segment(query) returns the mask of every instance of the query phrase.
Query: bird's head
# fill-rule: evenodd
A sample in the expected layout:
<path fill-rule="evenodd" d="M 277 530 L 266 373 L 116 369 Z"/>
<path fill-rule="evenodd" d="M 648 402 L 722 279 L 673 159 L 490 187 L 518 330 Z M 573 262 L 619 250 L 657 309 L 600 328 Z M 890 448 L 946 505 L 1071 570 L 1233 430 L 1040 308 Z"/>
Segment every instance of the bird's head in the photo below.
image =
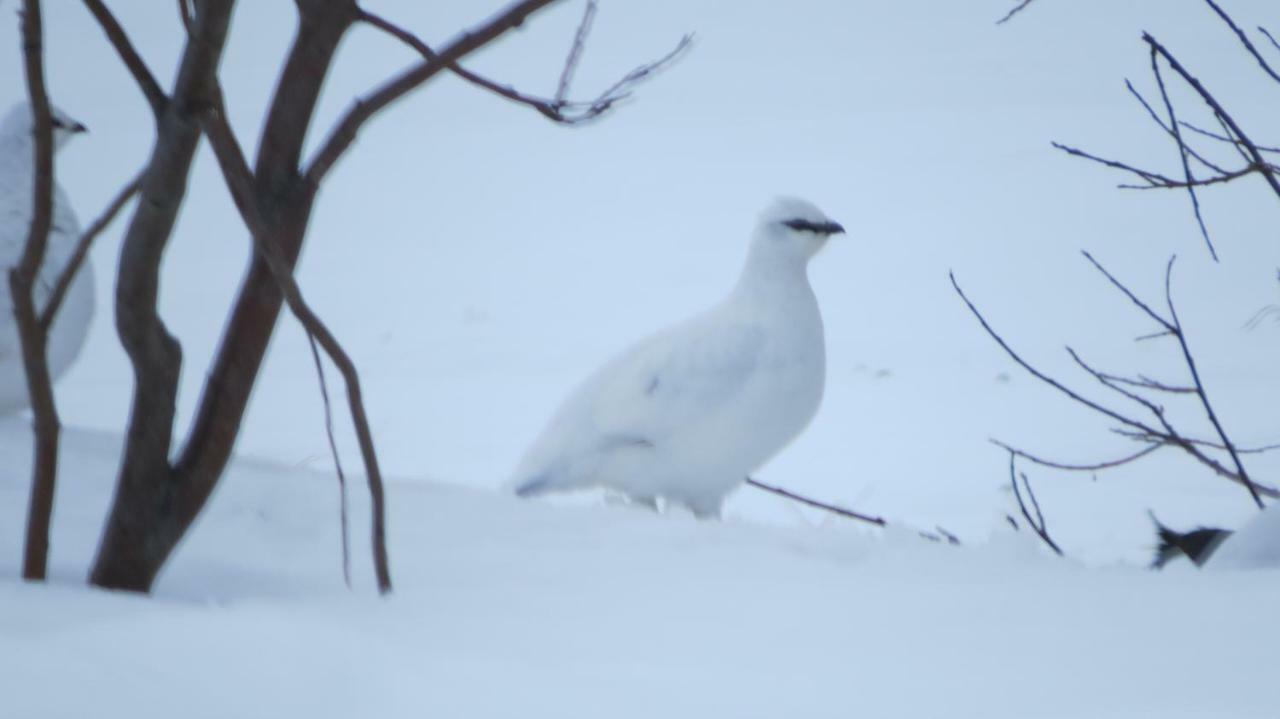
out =
<path fill-rule="evenodd" d="M 31 107 L 27 102 L 16 104 L 6 115 L 0 125 L 0 137 L 10 137 L 31 138 L 34 134 L 35 126 L 34 115 Z M 52 124 L 54 148 L 59 150 L 74 135 L 87 132 L 87 128 L 58 109 L 50 106 Z"/>
<path fill-rule="evenodd" d="M 778 199 L 761 215 L 757 241 L 772 244 L 772 249 L 796 254 L 807 260 L 821 250 L 831 236 L 846 232 L 842 226 L 828 217 L 811 202 L 792 197 L 783 197 Z"/>

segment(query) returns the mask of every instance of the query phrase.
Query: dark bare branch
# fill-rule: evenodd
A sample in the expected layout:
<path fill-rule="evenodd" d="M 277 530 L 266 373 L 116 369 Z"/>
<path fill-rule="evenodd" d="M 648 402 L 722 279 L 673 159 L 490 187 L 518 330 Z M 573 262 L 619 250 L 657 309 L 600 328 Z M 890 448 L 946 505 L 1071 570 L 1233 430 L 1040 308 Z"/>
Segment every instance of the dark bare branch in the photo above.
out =
<path fill-rule="evenodd" d="M 180 60 L 172 99 L 158 119 L 156 140 L 130 223 L 124 237 L 117 274 L 115 311 L 117 333 L 133 367 L 135 381 L 121 465 L 112 507 L 91 574 L 93 585 L 147 592 L 161 567 L 212 490 L 212 483 L 201 485 L 176 476 L 170 459 L 182 354 L 180 344 L 168 330 L 158 310 L 160 266 L 183 202 L 200 134 L 194 112 L 207 102 L 225 42 L 233 0 L 204 0 L 198 6 L 191 33 Z"/>
<path fill-rule="evenodd" d="M 1126 78 L 1125 85 L 1131 95 L 1141 104 L 1155 124 L 1161 128 L 1168 136 L 1177 142 L 1181 142 L 1181 136 L 1162 119 L 1139 91 Z M 1206 168 L 1220 175 L 1228 174 L 1229 172 L 1217 164 L 1209 160 L 1189 145 L 1182 142 L 1182 146 L 1188 154 Z M 1183 182 L 1184 186 L 1191 183 Z M 1181 123 L 1184 127 L 1187 123 Z"/>
<path fill-rule="evenodd" d="M 1251 140 L 1234 119 L 1200 81 L 1189 73 L 1173 55 L 1150 34 L 1144 33 L 1143 40 L 1157 53 L 1167 61 L 1170 67 L 1187 82 L 1225 125 L 1249 154 L 1260 173 L 1276 195 L 1280 198 L 1280 180 L 1276 173 L 1266 170 L 1269 166 L 1257 145 Z"/>
<path fill-rule="evenodd" d="M 1202 381 L 1195 361 L 1177 315 L 1171 289 L 1171 277 L 1176 255 L 1169 260 L 1166 270 L 1165 285 L 1166 300 L 1173 324 L 1176 328 L 1175 336 L 1182 351 L 1183 357 L 1192 379 L 1195 389 L 1207 416 L 1231 458 L 1240 481 L 1246 488 L 1259 509 L 1265 508 L 1258 491 L 1248 474 L 1233 443 L 1228 436 L 1212 406 Z"/>
<path fill-rule="evenodd" d="M 317 187 L 334 164 L 348 149 L 365 123 L 379 112 L 442 71 L 454 65 L 462 58 L 524 23 L 527 18 L 557 0 L 521 0 L 479 26 L 460 35 L 431 59 L 426 59 L 383 84 L 372 93 L 356 101 L 330 132 L 304 173 L 305 181 L 313 188 Z"/>
<path fill-rule="evenodd" d="M 1121 162 L 1100 157 L 1083 150 L 1056 142 L 1051 142 L 1052 146 L 1070 155 L 1082 158 L 1115 169 L 1133 174 L 1144 180 L 1152 187 L 1172 186 L 1179 181 L 1156 172 L 1146 170 Z"/>
<path fill-rule="evenodd" d="M 1026 493 L 1032 504 L 1036 517 L 1033 518 L 1019 488 L 1018 481 L 1019 476 L 1015 469 L 1015 455 L 1010 451 L 1010 481 L 1022 515 L 1028 524 L 1046 545 L 1059 556 L 1064 556 L 1063 551 L 1051 537 L 1048 532 L 1046 523 L 1040 507 L 1026 475 L 1020 474 Z"/>
<path fill-rule="evenodd" d="M 1238 170 L 1226 171 L 1220 174 L 1202 178 L 1198 177 L 1189 182 L 1182 180 L 1172 180 L 1158 184 L 1137 185 L 1127 184 L 1118 185 L 1119 189 L 1147 190 L 1158 189 L 1192 189 L 1228 183 L 1241 178 L 1259 172 L 1257 167 L 1250 165 Z"/>
<path fill-rule="evenodd" d="M 1146 456 L 1165 446 L 1164 443 L 1154 441 L 1140 451 L 1112 460 L 1106 460 L 1094 463 L 1070 463 L 1048 460 L 1043 457 L 1014 447 L 996 439 L 990 439 L 992 443 L 1012 454 L 1042 466 L 1068 471 L 1085 472 L 1092 472 L 1115 468 L 1133 462 Z"/>
<path fill-rule="evenodd" d="M 1180 126 L 1202 136 L 1222 142 L 1238 146 L 1243 144 L 1237 139 L 1221 133 L 1216 133 L 1200 127 L 1186 121 L 1180 120 Z M 1280 153 L 1280 148 L 1261 145 L 1257 145 L 1257 149 L 1265 153 Z M 1270 165 L 1268 168 L 1275 172 L 1278 168 L 1274 165 Z"/>
<path fill-rule="evenodd" d="M 1112 430 L 1115 434 L 1142 442 L 1162 442 L 1168 445 L 1172 444 L 1167 436 L 1153 436 L 1118 428 Z M 1260 454 L 1280 450 L 1280 442 L 1262 445 L 1245 447 L 1236 446 L 1236 451 L 1240 454 Z M 1183 437 L 1186 442 L 1199 447 L 1205 447 L 1226 452 L 1225 445 L 1202 439 Z M 1261 483 L 1254 482 L 1258 487 L 1265 487 Z"/>
<path fill-rule="evenodd" d="M 1135 378 L 1125 377 L 1107 373 L 1103 373 L 1103 377 L 1108 381 L 1143 389 L 1147 389 L 1172 394 L 1190 394 L 1195 392 L 1194 387 L 1178 386 L 1172 385 L 1155 380 L 1140 374 Z"/>
<path fill-rule="evenodd" d="M 1168 127 L 1178 148 L 1185 180 L 1185 187 L 1190 198 L 1195 218 L 1213 260 L 1218 262 L 1218 257 L 1203 217 L 1196 189 L 1196 179 L 1192 171 L 1189 160 L 1191 153 L 1181 134 L 1180 126 L 1175 113 L 1174 107 L 1168 95 L 1160 68 L 1157 51 L 1153 47 L 1150 54 L 1151 68 L 1168 115 Z"/>
<path fill-rule="evenodd" d="M 1089 399 L 1035 368 L 1014 351 L 992 327 L 963 292 L 952 274 L 951 279 L 954 288 L 984 329 L 1012 359 L 1035 377 L 1080 404 L 1117 422 L 1125 428 L 1111 430 L 1144 444 L 1143 451 L 1115 460 L 1090 464 L 1073 464 L 1051 461 L 998 442 L 1005 450 L 1044 466 L 1073 471 L 1099 470 L 1131 462 L 1164 446 L 1177 447 L 1218 475 L 1268 497 L 1280 497 L 1274 488 L 1261 486 L 1241 473 L 1243 466 L 1237 463 L 1235 472 L 1202 451 L 1206 444 L 1186 438 L 1168 420 L 1163 407 L 1129 389 L 1126 383 L 1116 381 L 1115 376 L 1092 367 L 1068 347 L 1068 352 L 1076 364 L 1110 390 L 1148 410 L 1155 418 L 1159 428 Z M 1086 257 L 1126 296 L 1152 318 L 1168 326 L 1161 334 L 1177 337 L 1182 341 L 1180 326 L 1161 317 L 1086 253 Z M 1155 382 L 1149 384 L 1138 382 L 1148 389 L 1159 389 L 1166 386 Z M 1201 395 L 1203 387 L 1197 383 L 1195 394 Z"/>
<path fill-rule="evenodd" d="M 1266 73 L 1276 82 L 1280 82 L 1280 75 L 1275 71 L 1252 43 L 1246 34 L 1214 0 L 1204 0 L 1210 7 L 1236 35 L 1245 48 L 1255 59 Z"/>
<path fill-rule="evenodd" d="M 255 199 L 253 177 L 238 141 L 228 122 L 220 93 L 216 93 L 209 111 L 202 116 L 201 120 L 236 206 L 252 236 L 259 255 L 265 260 L 291 311 L 303 326 L 311 343 L 318 343 L 338 368 L 347 386 L 348 403 L 365 467 L 373 505 L 373 542 L 375 569 L 380 592 L 387 593 L 392 589 L 385 539 L 385 504 L 382 478 L 365 409 L 357 371 L 349 356 L 325 324 L 307 304 L 293 275 L 291 264 L 281 256 L 269 227 L 260 215 Z M 328 398 L 325 390 L 326 417 L 329 410 Z"/>
<path fill-rule="evenodd" d="M 114 16 L 101 0 L 84 0 L 85 5 L 95 18 L 119 56 L 133 76 L 136 83 L 150 105 L 154 116 L 158 119 L 168 102 L 168 98 Z M 189 16 L 184 15 L 184 20 L 189 32 L 191 22 Z M 179 7 L 186 8 L 185 3 L 180 0 Z"/>
<path fill-rule="evenodd" d="M 1174 433 L 1166 418 L 1164 407 L 1143 396 L 1131 391 L 1124 386 L 1109 379 L 1109 375 L 1095 368 L 1080 357 L 1072 347 L 1066 347 L 1068 354 L 1077 365 L 1105 387 L 1138 404 L 1148 410 L 1165 429 L 1170 435 Z"/>
<path fill-rule="evenodd" d="M 46 353 L 47 334 L 40 325 L 33 290 L 45 256 L 52 219 L 54 178 L 52 117 L 45 84 L 42 9 L 39 0 L 24 0 L 21 18 L 24 70 L 34 128 L 31 218 L 21 257 L 8 274 L 8 284 L 21 348 L 22 360 L 34 423 L 32 480 L 28 509 L 22 573 L 24 579 L 41 581 L 46 578 L 52 513 L 55 493 L 60 428 Z"/>
<path fill-rule="evenodd" d="M 886 526 L 886 521 L 881 517 L 868 515 L 800 495 L 780 487 L 764 483 L 752 478 L 748 477 L 745 482 L 749 485 L 770 493 L 845 517 L 881 526 Z"/>
<path fill-rule="evenodd" d="M 1021 357 L 990 325 L 984 317 L 959 286 L 953 272 L 948 274 L 954 289 L 986 332 L 1016 363 L 1035 377 L 1077 402 L 1113 420 L 1141 431 L 1157 434 L 1156 430 L 1136 420 L 1130 418 L 1083 396 L 1051 377 L 1038 370 Z"/>
<path fill-rule="evenodd" d="M 342 565 L 344 581 L 347 587 L 351 588 L 348 508 L 346 479 L 336 442 L 333 426 L 332 411 L 324 369 L 317 344 L 313 335 L 308 334 L 308 341 L 315 366 L 324 409 L 325 430 L 338 481 L 339 491 L 340 526 Z"/>
<path fill-rule="evenodd" d="M 1280 43 L 1276 39 L 1265 27 L 1260 26 L 1256 29 L 1268 39 L 1277 52 L 1280 52 Z"/>
<path fill-rule="evenodd" d="M 566 103 L 571 84 L 585 46 L 586 39 L 591 29 L 597 9 L 597 0 L 588 0 L 584 6 L 584 14 L 578 26 L 567 57 L 564 63 L 558 84 L 554 103 L 562 107 Z"/>
<path fill-rule="evenodd" d="M 629 89 L 659 69 L 671 64 L 691 46 L 692 36 L 686 35 L 671 52 L 654 62 L 636 68 L 592 101 L 574 101 L 567 98 L 571 79 L 581 56 L 582 48 L 594 14 L 595 3 L 591 2 L 579 28 L 562 72 L 556 96 L 550 99 L 523 93 L 510 86 L 498 83 L 463 67 L 456 62 L 448 65 L 449 70 L 464 80 L 516 103 L 530 107 L 551 121 L 568 125 L 580 124 L 596 119 L 610 110 L 618 102 L 626 97 Z M 411 47 L 428 62 L 438 61 L 440 56 L 416 35 L 372 12 L 362 9 L 360 19 Z"/>
<path fill-rule="evenodd" d="M 131 181 L 122 188 L 104 211 L 79 238 L 71 256 L 58 278 L 53 290 L 40 318 L 40 325 L 46 333 L 51 326 L 70 286 L 83 263 L 93 242 L 110 224 L 128 202 L 139 190 L 143 175 L 140 171 Z"/>
<path fill-rule="evenodd" d="M 1146 314 L 1170 333 L 1176 333 L 1176 326 L 1153 310 L 1107 270 L 1087 251 L 1082 251 L 1082 255 L 1117 289 L 1121 292 Z"/>
<path fill-rule="evenodd" d="M 1003 24 L 1009 21 L 1031 4 L 1032 0 L 1020 0 L 1020 2 L 1005 15 L 995 23 L 998 25 Z"/>

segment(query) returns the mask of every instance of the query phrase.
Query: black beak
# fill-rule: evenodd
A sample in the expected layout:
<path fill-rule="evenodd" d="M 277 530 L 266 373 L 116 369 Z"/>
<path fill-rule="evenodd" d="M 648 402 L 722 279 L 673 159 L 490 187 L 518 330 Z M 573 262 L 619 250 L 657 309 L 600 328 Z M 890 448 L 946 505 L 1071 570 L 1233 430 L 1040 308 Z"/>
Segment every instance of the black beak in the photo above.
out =
<path fill-rule="evenodd" d="M 84 124 L 77 122 L 73 122 L 73 124 L 69 126 L 68 130 L 72 133 L 88 133 L 88 128 Z"/>
<path fill-rule="evenodd" d="M 844 234 L 845 230 L 842 225 L 833 221 L 830 221 L 819 226 L 819 231 L 828 235 L 839 234 Z"/>

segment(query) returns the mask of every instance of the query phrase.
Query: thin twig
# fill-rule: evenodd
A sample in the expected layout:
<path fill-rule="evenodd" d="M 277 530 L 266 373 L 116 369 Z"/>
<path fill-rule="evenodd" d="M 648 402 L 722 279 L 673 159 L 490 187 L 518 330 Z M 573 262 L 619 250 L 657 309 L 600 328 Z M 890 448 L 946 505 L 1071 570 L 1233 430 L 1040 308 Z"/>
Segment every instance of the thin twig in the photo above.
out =
<path fill-rule="evenodd" d="M 745 483 L 758 489 L 845 517 L 881 526 L 886 526 L 886 521 L 881 517 L 868 515 L 800 495 L 780 487 L 764 483 L 748 476 Z"/>
<path fill-rule="evenodd" d="M 1180 136 L 1174 129 L 1169 127 L 1146 100 L 1144 96 L 1126 78 L 1125 85 L 1129 92 L 1141 105 L 1146 111 L 1152 120 L 1168 135 L 1176 141 L 1180 141 Z M 1190 155 L 1207 168 L 1221 175 L 1228 174 L 1228 171 L 1204 157 L 1184 142 L 1183 146 Z M 1180 124 L 1185 126 L 1185 122 Z"/>
<path fill-rule="evenodd" d="M 1083 396 L 1051 377 L 1038 370 L 1021 357 L 990 325 L 984 317 L 959 286 L 952 271 L 949 276 L 954 289 L 986 332 L 1016 363 L 1035 377 L 1077 402 L 1122 424 L 1144 431 L 1156 434 L 1156 430 L 1139 421 L 1134 420 Z"/>
<path fill-rule="evenodd" d="M 1141 300 L 1130 290 L 1101 265 L 1088 251 L 1082 251 L 1081 254 L 1117 289 L 1146 314 L 1170 333 L 1176 333 L 1176 325 L 1158 314 L 1148 305 Z"/>
<path fill-rule="evenodd" d="M 1117 434 L 1140 442 L 1160 442 L 1167 445 L 1172 443 L 1163 435 L 1152 436 L 1118 428 L 1111 430 Z M 1260 454 L 1280 450 L 1280 442 L 1262 445 L 1245 447 L 1236 446 L 1236 451 L 1240 454 Z M 1207 440 L 1192 438 L 1181 438 L 1186 442 L 1199 447 L 1205 447 L 1226 452 L 1225 445 Z M 1262 484 L 1255 482 L 1262 489 Z"/>
<path fill-rule="evenodd" d="M 441 72 L 454 66 L 459 59 L 524 23 L 527 18 L 556 0 L 521 0 L 479 26 L 461 34 L 431 58 L 425 58 L 417 64 L 385 82 L 365 97 L 357 99 L 331 130 L 302 174 L 309 187 L 318 187 L 331 168 L 351 146 L 365 123 L 388 106 Z"/>
<path fill-rule="evenodd" d="M 586 37 L 590 32 L 597 9 L 597 0 L 588 0 L 585 4 L 583 16 L 579 23 L 567 57 L 564 63 L 558 84 L 554 102 L 559 106 L 565 106 L 571 84 L 585 46 Z"/>
<path fill-rule="evenodd" d="M 1025 9 L 1033 0 L 1022 0 L 1019 4 L 1012 9 L 1004 16 L 995 23 L 998 25 L 1003 24 L 1009 21 L 1016 15 Z"/>
<path fill-rule="evenodd" d="M 138 191 L 145 173 L 145 168 L 122 188 L 104 211 L 79 238 L 71 256 L 55 283 L 54 288 L 40 318 L 41 327 L 47 332 L 51 326 L 70 286 L 83 263 L 94 240 L 113 220 Z"/>
<path fill-rule="evenodd" d="M 1276 39 L 1265 27 L 1260 26 L 1256 29 L 1268 39 L 1277 52 L 1280 52 L 1280 43 Z"/>
<path fill-rule="evenodd" d="M 1238 27 L 1229 15 L 1213 0 L 1204 0 L 1213 10 L 1234 32 L 1246 49 L 1255 59 L 1266 73 L 1276 82 L 1280 82 L 1280 75 L 1270 65 L 1252 43 L 1242 29 Z"/>
<path fill-rule="evenodd" d="M 1120 384 L 1172 394 L 1190 394 L 1196 392 L 1193 387 L 1176 386 L 1154 380 L 1143 375 L 1138 375 L 1137 379 L 1104 373 L 1103 377 L 1109 381 Z"/>
<path fill-rule="evenodd" d="M 1228 183 L 1257 172 L 1258 168 L 1252 165 L 1240 169 L 1224 172 L 1220 174 L 1202 178 L 1198 177 L 1189 182 L 1182 180 L 1171 180 L 1157 184 L 1138 185 L 1128 184 L 1120 184 L 1116 186 L 1120 189 L 1146 190 L 1161 189 L 1192 189 Z"/>
<path fill-rule="evenodd" d="M 257 251 L 267 265 L 290 310 L 303 326 L 309 337 L 317 341 L 343 376 L 346 385 L 348 404 L 365 468 L 372 504 L 372 544 L 376 577 L 380 592 L 386 594 L 392 589 L 385 537 L 385 499 L 382 478 L 364 404 L 358 373 L 349 356 L 325 324 L 311 309 L 303 297 L 289 265 L 279 253 L 270 230 L 259 214 L 255 199 L 253 176 L 228 120 L 219 93 L 207 111 L 201 114 L 201 122 L 237 208 L 250 231 Z"/>
<path fill-rule="evenodd" d="M 94 16 L 119 56 L 133 76 L 136 83 L 146 98 L 155 117 L 159 117 L 168 103 L 168 98 L 114 16 L 101 0 L 84 0 L 85 5 Z"/>
<path fill-rule="evenodd" d="M 324 369 L 315 337 L 309 333 L 307 336 L 315 366 L 324 408 L 325 429 L 338 480 L 340 504 L 340 525 L 343 575 L 346 586 L 351 589 L 348 506 L 346 479 L 336 442 L 333 426 L 331 406 Z"/>
<path fill-rule="evenodd" d="M 635 69 L 591 101 L 574 101 L 567 99 L 568 86 L 580 57 L 582 43 L 588 30 L 591 17 L 584 16 L 562 73 L 556 97 L 549 99 L 523 93 L 507 85 L 503 85 L 469 70 L 454 62 L 447 65 L 449 70 L 464 80 L 512 101 L 532 108 L 551 121 L 568 125 L 580 124 L 598 118 L 627 96 L 625 92 L 658 69 L 670 65 L 691 46 L 692 35 L 685 35 L 671 52 L 654 62 Z M 428 62 L 439 61 L 440 55 L 414 34 L 370 11 L 361 10 L 360 20 L 392 36 L 415 50 Z M 590 16 L 594 16 L 594 2 L 588 5 Z"/>
<path fill-rule="evenodd" d="M 1140 459 L 1161 448 L 1165 444 L 1154 442 L 1140 451 L 1117 459 L 1102 461 L 1094 463 L 1076 464 L 1053 461 L 1014 447 L 996 439 L 990 439 L 992 443 L 1012 454 L 1042 466 L 1068 471 L 1087 472 L 1094 472 L 1118 467 Z"/>
<path fill-rule="evenodd" d="M 1119 161 L 1107 159 L 1077 148 L 1056 142 L 1051 142 L 1052 146 L 1070 155 L 1086 159 L 1099 164 L 1136 175 L 1152 186 L 1170 186 L 1179 181 L 1156 172 L 1145 170 Z"/>
<path fill-rule="evenodd" d="M 1210 402 L 1207 392 L 1204 387 L 1193 356 L 1178 318 L 1171 292 L 1171 277 L 1176 255 L 1171 257 L 1166 268 L 1165 287 L 1166 299 L 1171 318 L 1176 329 L 1175 334 L 1198 396 L 1207 416 L 1235 465 L 1240 481 L 1247 489 L 1251 497 L 1260 509 L 1265 508 L 1258 491 L 1244 467 L 1238 453 L 1221 424 Z"/>
<path fill-rule="evenodd" d="M 1018 485 L 1018 474 L 1015 469 L 1015 455 L 1011 450 L 1010 455 L 1010 481 L 1022 515 L 1033 530 L 1047 546 L 1059 556 L 1064 556 L 1063 551 L 1051 537 L 1048 532 L 1045 520 L 1033 490 L 1025 473 L 1020 474 L 1025 489 L 1034 509 L 1036 518 L 1032 518 Z"/>
<path fill-rule="evenodd" d="M 1200 81 L 1189 73 L 1166 48 L 1148 33 L 1144 33 L 1143 40 L 1157 53 L 1164 57 L 1172 69 L 1183 78 L 1212 110 L 1215 114 L 1239 140 L 1275 194 L 1280 198 L 1280 180 L 1275 173 L 1268 170 L 1269 166 L 1258 147 L 1244 132 L 1234 119 Z"/>
<path fill-rule="evenodd" d="M 1213 132 L 1195 125 L 1184 120 L 1178 121 L 1182 127 L 1193 132 L 1218 141 L 1239 146 L 1241 145 L 1240 141 L 1235 138 L 1222 134 Z M 1257 149 L 1262 152 L 1271 153 L 1280 153 L 1280 148 L 1269 146 L 1257 145 Z"/>
<path fill-rule="evenodd" d="M 990 325 L 982 314 L 963 292 L 952 274 L 950 279 L 955 290 L 986 332 L 1016 363 L 1038 379 L 1080 404 L 1133 430 L 1113 430 L 1148 445 L 1177 447 L 1218 475 L 1235 483 L 1244 484 L 1247 477 L 1229 469 L 1199 449 L 1204 445 L 1183 437 L 1167 418 L 1163 408 L 1150 400 L 1127 389 L 1125 385 L 1114 381 L 1111 376 L 1089 365 L 1068 346 L 1067 351 L 1078 365 L 1110 390 L 1142 406 L 1152 413 L 1160 429 L 1087 398 L 1037 369 L 1021 357 Z M 1156 313 L 1087 254 L 1101 273 L 1127 297 L 1152 318 L 1169 326 L 1162 334 L 1177 336 L 1181 331 L 1179 326 L 1166 320 Z M 1105 469 L 1091 465 L 1070 465 L 1047 460 L 1019 451 L 1019 455 L 1043 465 L 1072 470 Z M 1280 497 L 1280 491 L 1249 480 L 1250 490 L 1269 497 Z M 1116 464 L 1122 464 L 1139 457 L 1130 457 L 1119 460 Z M 1144 453 L 1156 451 L 1151 446 L 1144 447 Z M 1001 444 L 1012 453 L 1018 451 Z"/>
<path fill-rule="evenodd" d="M 1169 127 L 1179 151 L 1179 155 L 1183 169 L 1186 189 L 1189 195 L 1196 220 L 1211 256 L 1214 261 L 1218 261 L 1217 254 L 1204 221 L 1195 187 L 1196 180 L 1193 174 L 1188 160 L 1190 153 L 1183 139 L 1173 105 L 1168 95 L 1159 65 L 1157 52 L 1153 46 L 1150 53 L 1151 67 L 1169 118 Z"/>

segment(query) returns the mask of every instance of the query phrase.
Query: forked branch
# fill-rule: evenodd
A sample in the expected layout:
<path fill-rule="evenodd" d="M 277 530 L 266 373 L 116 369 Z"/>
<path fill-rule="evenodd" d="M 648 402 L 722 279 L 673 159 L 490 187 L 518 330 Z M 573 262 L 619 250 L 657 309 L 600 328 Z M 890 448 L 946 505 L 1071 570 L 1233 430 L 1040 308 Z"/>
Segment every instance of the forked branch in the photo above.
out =
<path fill-rule="evenodd" d="M 1047 524 L 1033 490 L 1025 473 L 1018 473 L 1015 469 L 1015 452 L 1009 451 L 1009 462 L 1010 482 L 1021 513 L 1026 522 L 1042 541 L 1059 556 L 1065 555 L 1060 547 L 1051 537 L 1047 529 Z M 1033 517 L 1023 496 L 1023 490 L 1029 500 L 1036 516 Z M 1016 528 L 1018 524 L 1009 516 L 1010 523 Z M 1019 477 L 1022 482 L 1022 489 L 1019 488 Z"/>
<path fill-rule="evenodd" d="M 1101 156 L 1056 142 L 1055 147 L 1069 154 L 1136 176 L 1141 184 L 1121 184 L 1124 189 L 1173 189 L 1187 192 L 1198 228 L 1211 255 L 1216 261 L 1217 255 L 1202 211 L 1198 188 L 1226 184 L 1251 175 L 1260 175 L 1276 196 L 1280 200 L 1280 167 L 1268 160 L 1265 153 L 1274 152 L 1277 148 L 1255 142 L 1236 119 L 1205 85 L 1183 65 L 1173 53 L 1148 32 L 1141 37 L 1149 49 L 1151 73 L 1161 96 L 1164 118 L 1160 115 L 1130 83 L 1126 82 L 1129 90 L 1164 133 L 1170 137 L 1178 152 L 1181 174 L 1177 179 L 1156 171 Z M 1166 68 L 1198 96 L 1222 132 L 1209 131 L 1179 118 L 1165 81 Z M 1280 82 L 1280 76 L 1247 35 L 1214 0 L 1205 0 L 1206 4 L 1222 20 L 1270 79 Z M 1191 141 L 1193 137 L 1224 143 L 1236 151 L 1243 165 L 1228 167 L 1209 159 L 1209 153 L 1197 149 Z M 1209 171 L 1205 176 L 1197 176 L 1192 170 L 1192 160 Z M 1274 38 L 1263 28 L 1258 29 L 1275 46 Z"/>
<path fill-rule="evenodd" d="M 1116 409 L 1088 397 L 1036 368 L 1020 356 L 994 329 L 960 287 L 953 273 L 951 280 L 954 289 L 989 336 L 1018 364 L 1035 377 L 1079 404 L 1119 424 L 1113 431 L 1142 445 L 1140 449 L 1112 459 L 1086 463 L 1077 463 L 1052 460 L 998 440 L 991 440 L 1011 454 L 1044 466 L 1062 470 L 1092 472 L 1110 469 L 1137 461 L 1163 447 L 1173 447 L 1181 450 L 1216 474 L 1245 487 L 1256 504 L 1262 506 L 1261 496 L 1280 497 L 1280 491 L 1259 484 L 1251 478 L 1240 458 L 1243 453 L 1229 437 L 1213 407 L 1173 303 L 1171 285 L 1172 259 L 1166 267 L 1165 290 L 1169 316 L 1162 315 L 1141 299 L 1086 252 L 1084 256 L 1114 287 L 1161 328 L 1160 335 L 1175 338 L 1189 378 L 1185 386 L 1153 381 L 1141 375 L 1135 380 L 1099 370 L 1085 361 L 1069 347 L 1068 352 L 1077 365 L 1113 394 L 1142 410 L 1138 415 Z M 1163 406 L 1146 396 L 1145 391 L 1173 397 L 1194 396 L 1218 437 L 1214 442 L 1191 437 L 1172 424 Z M 1210 455 L 1208 451 L 1222 451 L 1228 455 L 1229 466 Z M 1144 413 L 1152 419 L 1141 418 Z"/>
<path fill-rule="evenodd" d="M 587 4 L 569 52 L 561 71 L 556 93 L 553 98 L 544 98 L 522 92 L 508 85 L 501 84 L 465 68 L 456 62 L 447 64 L 449 70 L 466 81 L 516 103 L 530 107 L 551 121 L 568 125 L 581 124 L 597 118 L 606 113 L 619 102 L 629 97 L 633 88 L 659 71 L 669 66 L 692 45 L 693 35 L 685 35 L 670 52 L 655 61 L 638 66 L 590 101 L 576 101 L 568 99 L 574 74 L 580 61 L 597 7 L 595 0 L 590 0 Z M 427 62 L 437 62 L 441 57 L 415 34 L 368 10 L 361 10 L 360 20 L 388 34 L 415 50 Z"/>
<path fill-rule="evenodd" d="M 55 283 L 54 288 L 40 318 L 41 327 L 47 332 L 51 326 L 71 285 L 84 262 L 94 240 L 104 231 L 139 190 L 144 172 L 140 172 L 120 190 L 102 213 L 79 238 L 71 256 Z"/>
<path fill-rule="evenodd" d="M 392 587 L 385 538 L 385 499 L 382 477 L 364 404 L 358 373 L 349 356 L 327 326 L 305 301 L 290 267 L 277 250 L 272 232 L 259 214 L 252 173 L 230 125 L 219 93 L 209 110 L 202 115 L 201 122 L 237 208 L 251 235 L 258 253 L 266 263 L 279 287 L 291 312 L 303 326 L 310 341 L 318 343 L 341 373 L 346 384 L 348 404 L 363 459 L 372 502 L 372 539 L 375 571 L 380 592 L 387 593 Z"/>

